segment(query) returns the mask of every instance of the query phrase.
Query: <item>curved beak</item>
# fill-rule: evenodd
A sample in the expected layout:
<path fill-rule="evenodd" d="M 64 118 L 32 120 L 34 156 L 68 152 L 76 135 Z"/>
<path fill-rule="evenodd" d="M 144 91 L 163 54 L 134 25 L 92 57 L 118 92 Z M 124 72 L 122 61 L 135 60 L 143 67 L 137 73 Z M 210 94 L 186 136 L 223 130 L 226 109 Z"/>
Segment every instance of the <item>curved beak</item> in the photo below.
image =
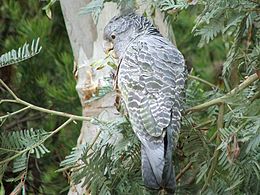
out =
<path fill-rule="evenodd" d="M 106 41 L 104 41 L 103 44 L 103 49 L 105 53 L 106 54 L 108 54 L 112 49 L 113 51 L 114 46 L 112 42 Z"/>

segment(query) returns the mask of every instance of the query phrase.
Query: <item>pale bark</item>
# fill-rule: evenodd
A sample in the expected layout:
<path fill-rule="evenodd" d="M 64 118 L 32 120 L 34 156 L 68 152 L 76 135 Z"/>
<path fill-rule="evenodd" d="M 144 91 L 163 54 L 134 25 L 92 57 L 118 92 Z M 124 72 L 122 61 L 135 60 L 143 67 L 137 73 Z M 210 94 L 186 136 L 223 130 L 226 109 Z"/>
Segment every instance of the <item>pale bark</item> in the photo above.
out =
<path fill-rule="evenodd" d="M 80 0 L 75 1 L 69 0 L 61 0 L 60 2 L 63 14 L 74 57 L 74 74 L 77 81 L 76 89 L 80 99 L 82 107 L 82 115 L 85 116 L 98 117 L 102 120 L 109 120 L 119 116 L 117 111 L 114 106 L 114 93 L 107 94 L 106 96 L 90 104 L 86 104 L 85 101 L 92 97 L 98 88 L 102 87 L 104 77 L 109 75 L 110 70 L 108 67 L 101 70 L 97 71 L 89 65 L 95 61 L 104 57 L 102 46 L 102 33 L 104 25 L 118 12 L 115 4 L 109 3 L 101 13 L 99 21 L 97 25 L 95 25 L 91 15 L 79 15 L 79 10 L 88 3 L 88 1 Z M 78 139 L 78 145 L 83 144 L 87 142 L 91 142 L 96 135 L 98 130 L 96 126 L 85 120 L 82 125 L 81 132 Z M 72 185 L 69 194 L 81 194 L 85 193 L 85 189 L 80 186 L 82 185 Z"/>
<path fill-rule="evenodd" d="M 102 87 L 104 78 L 110 75 L 110 68 L 107 67 L 98 71 L 97 71 L 89 65 L 93 62 L 104 57 L 102 46 L 103 36 L 103 29 L 106 24 L 113 16 L 118 14 L 117 5 L 113 3 L 106 3 L 104 8 L 101 13 L 97 25 L 95 25 L 91 15 L 79 15 L 79 10 L 89 2 L 89 0 L 61 0 L 60 2 L 64 18 L 74 57 L 74 74 L 77 81 L 76 89 L 80 99 L 82 107 L 82 115 L 85 116 L 98 117 L 102 120 L 113 120 L 120 115 L 119 114 L 114 105 L 115 99 L 115 93 L 110 93 L 100 99 L 89 104 L 86 104 L 85 101 L 92 97 L 98 88 Z M 81 132 L 78 139 L 78 145 L 90 142 L 94 139 L 98 131 L 97 127 L 89 122 L 85 121 L 82 125 Z M 162 19 L 162 17 L 159 12 L 158 15 L 154 20 L 162 33 L 165 35 L 167 34 L 167 28 Z M 83 194 L 87 191 L 80 185 L 72 185 L 69 194 Z M 140 12 L 146 8 L 142 7 Z"/>

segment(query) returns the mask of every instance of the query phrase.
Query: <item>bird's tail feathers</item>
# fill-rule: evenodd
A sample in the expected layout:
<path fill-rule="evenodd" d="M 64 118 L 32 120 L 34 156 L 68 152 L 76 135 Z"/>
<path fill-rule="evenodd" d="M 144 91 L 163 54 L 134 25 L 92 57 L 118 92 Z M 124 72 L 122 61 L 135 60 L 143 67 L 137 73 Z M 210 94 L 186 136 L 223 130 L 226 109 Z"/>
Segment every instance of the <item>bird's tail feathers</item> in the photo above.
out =
<path fill-rule="evenodd" d="M 165 147 L 164 145 L 165 150 L 164 157 L 165 160 L 162 179 L 162 187 L 169 192 L 174 192 L 175 190 L 176 184 L 175 173 L 172 161 L 173 145 L 173 139 L 170 131 L 167 131 L 170 129 L 167 129 L 166 134 L 164 139 Z"/>
<path fill-rule="evenodd" d="M 162 180 L 162 175 L 163 167 L 157 167 L 156 164 L 159 164 L 155 162 L 150 152 L 149 153 L 149 149 L 142 145 L 141 155 L 142 161 L 142 174 L 145 186 L 151 189 L 160 189 L 160 184 Z"/>
<path fill-rule="evenodd" d="M 142 158 L 142 172 L 145 186 L 146 186 L 151 189 L 160 189 L 164 188 L 166 190 L 170 192 L 174 192 L 175 188 L 175 174 L 173 169 L 172 160 L 172 151 L 173 147 L 171 135 L 168 135 L 168 133 L 166 133 L 165 137 L 163 142 L 146 142 L 142 141 L 142 148 L 141 152 Z"/>

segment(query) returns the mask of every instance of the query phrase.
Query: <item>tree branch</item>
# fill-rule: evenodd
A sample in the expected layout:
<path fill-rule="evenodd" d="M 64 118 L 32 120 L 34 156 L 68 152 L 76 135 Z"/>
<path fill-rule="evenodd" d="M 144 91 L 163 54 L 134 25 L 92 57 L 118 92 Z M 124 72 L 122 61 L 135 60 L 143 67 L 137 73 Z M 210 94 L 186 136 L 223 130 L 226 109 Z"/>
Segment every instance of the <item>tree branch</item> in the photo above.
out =
<path fill-rule="evenodd" d="M 5 114 L 7 115 L 0 116 L 0 121 L 6 118 L 14 115 L 24 111 L 30 108 L 30 106 L 26 106 L 28 107 L 25 107 L 21 109 L 11 113 Z"/>
<path fill-rule="evenodd" d="M 187 77 L 201 82 L 202 83 L 203 83 L 211 87 L 212 88 L 217 88 L 217 86 L 207 81 L 196 76 L 191 75 L 187 75 L 189 76 Z"/>
<path fill-rule="evenodd" d="M 31 115 L 26 117 L 22 116 L 15 120 L 10 123 L 7 123 L 4 127 L 5 130 L 8 130 L 16 126 L 17 125 L 26 121 L 31 121 L 39 119 L 45 116 L 41 114 L 33 114 L 35 115 Z"/>
<path fill-rule="evenodd" d="M 5 103 L 17 103 L 17 101 L 16 100 L 6 99 L 2 99 L 1 101 L 0 99 L 0 104 Z"/>
<path fill-rule="evenodd" d="M 219 104 L 224 102 L 225 99 L 228 98 L 233 95 L 238 93 L 250 85 L 255 81 L 259 79 L 258 75 L 256 73 L 250 76 L 245 80 L 238 86 L 230 91 L 230 92 L 223 96 L 209 101 L 193 107 L 186 110 L 185 113 L 188 114 L 202 110 L 207 108 L 213 105 Z"/>
<path fill-rule="evenodd" d="M 1 100 L 0 103 L 4 102 L 8 102 L 21 104 L 31 108 L 31 109 L 46 113 L 60 116 L 70 118 L 73 120 L 78 120 L 83 121 L 81 120 L 86 120 L 88 121 L 92 119 L 91 117 L 87 117 L 75 115 L 63 112 L 57 111 L 52 110 L 44 108 L 37 106 L 34 105 L 18 98 L 12 90 L 0 79 L 0 82 L 9 93 L 13 96 L 14 100 Z"/>
<path fill-rule="evenodd" d="M 192 165 L 192 161 L 190 161 L 179 173 L 176 177 L 176 181 L 178 181 L 184 174 L 187 170 L 189 170 Z"/>
<path fill-rule="evenodd" d="M 204 192 L 206 189 L 211 180 L 214 173 L 215 169 L 217 165 L 219 154 L 219 150 L 217 149 L 220 141 L 219 134 L 220 129 L 224 127 L 224 112 L 225 104 L 223 103 L 219 106 L 219 110 L 217 124 L 217 133 L 216 142 L 217 146 L 216 147 L 213 155 L 212 160 L 211 166 L 207 177 L 205 183 L 202 188 L 201 192 Z"/>

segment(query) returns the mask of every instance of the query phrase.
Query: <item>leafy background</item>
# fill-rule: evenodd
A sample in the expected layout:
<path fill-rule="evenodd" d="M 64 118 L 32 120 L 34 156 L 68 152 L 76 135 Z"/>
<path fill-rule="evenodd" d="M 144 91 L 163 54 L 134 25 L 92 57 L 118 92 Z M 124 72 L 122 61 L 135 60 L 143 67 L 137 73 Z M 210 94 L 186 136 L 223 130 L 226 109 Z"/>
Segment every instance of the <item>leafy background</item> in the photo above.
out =
<path fill-rule="evenodd" d="M 47 108 L 61 111 L 74 113 L 80 115 L 81 113 L 81 107 L 75 87 L 76 83 L 72 73 L 73 57 L 63 18 L 59 4 L 55 4 L 52 8 L 55 13 L 52 20 L 48 19 L 45 13 L 42 9 L 47 2 L 34 0 L 18 1 L 2 0 L 0 7 L 0 38 L 0 53 L 4 53 L 10 50 L 18 48 L 26 42 L 30 43 L 39 36 L 42 49 L 38 56 L 26 61 L 22 62 L 17 65 L 7 66 L 0 69 L 0 78 L 13 89 L 16 94 L 22 99 L 31 103 Z M 67 179 L 65 174 L 57 173 L 55 171 L 59 166 L 60 161 L 68 154 L 72 147 L 76 145 L 76 141 L 79 134 L 81 123 L 76 124 L 67 127 L 46 141 L 45 145 L 51 153 L 47 153 L 39 159 L 32 155 L 30 159 L 28 177 L 26 181 L 28 188 L 28 192 L 35 194 L 43 193 L 46 194 L 57 194 L 68 189 Z M 1 132 L 12 132 L 32 128 L 50 130 L 54 129 L 60 125 L 64 120 L 63 118 L 46 114 L 31 110 L 29 110 L 9 118 L 0 126 Z M 18 182 L 6 182 L 7 179 L 16 178 L 20 181 L 19 174 L 12 173 L 12 165 L 10 164 L 3 177 L 6 194 L 10 194 Z M 1 104 L 0 115 L 12 112 L 21 108 L 19 105 L 9 104 Z M 0 89 L 0 99 L 10 98 L 9 94 Z M 2 160 L 4 156 L 0 155 Z"/>
<path fill-rule="evenodd" d="M 250 75 L 259 72 L 259 59 L 260 53 L 259 38 L 260 16 L 259 18 L 260 5 L 259 1 L 244 0 L 238 1 L 218 0 L 213 2 L 208 0 L 193 1 L 183 0 L 166 0 L 162 1 L 149 1 L 150 5 L 145 15 L 153 15 L 156 8 L 164 12 L 170 31 L 169 37 L 176 42 L 177 46 L 184 55 L 192 77 L 188 80 L 186 96 L 186 109 L 215 99 L 229 92 L 243 81 Z M 174 162 L 178 176 L 177 194 L 195 194 L 199 192 L 206 194 L 259 194 L 260 188 L 260 168 L 259 164 L 260 122 L 259 81 L 255 81 L 244 90 L 235 91 L 235 94 L 224 99 L 218 104 L 211 106 L 200 112 L 186 113 L 183 118 L 182 132 L 178 146 L 174 155 Z M 6 192 L 11 192 L 21 181 L 23 170 L 27 170 L 25 192 L 36 194 L 51 194 L 66 193 L 68 189 L 68 180 L 77 183 L 81 182 L 89 188 L 93 194 L 140 194 L 144 193 L 140 170 L 140 145 L 133 133 L 127 119 L 123 118 L 119 120 L 107 122 L 93 119 L 93 123 L 99 125 L 101 132 L 96 142 L 72 149 L 75 144 L 81 123 L 68 126 L 41 145 L 34 148 L 32 154 L 26 153 L 8 164 L 1 164 L 0 177 Z M 37 56 L 21 63 L 17 66 L 7 66 L 0 69 L 0 76 L 14 91 L 21 98 L 36 105 L 55 110 L 74 113 L 80 115 L 80 106 L 75 89 L 75 83 L 72 72 L 73 58 L 61 12 L 58 2 L 52 5 L 53 19 L 49 20 L 42 9 L 47 3 L 30 0 L 26 1 L 19 1 L 3 0 L 1 7 L 0 52 L 4 53 L 40 37 L 42 50 Z M 50 134 L 47 130 L 55 129 L 64 122 L 63 118 L 29 110 L 8 118 L 1 122 L 1 148 L 9 150 L 0 150 L 1 159 L 14 155 L 11 150 L 20 150 L 30 147 Z M 94 0 L 80 11 L 84 13 L 92 13 L 94 19 L 98 21 L 98 16 L 106 1 Z M 14 104 L 1 104 L 0 114 L 4 115 L 22 108 Z M 117 0 L 119 7 L 138 6 L 139 1 L 131 1 Z M 116 143 L 111 143 L 110 139 L 114 133 L 120 133 L 125 138 Z M 4 99 L 10 96 L 0 88 L 1 92 L 0 97 Z"/>

